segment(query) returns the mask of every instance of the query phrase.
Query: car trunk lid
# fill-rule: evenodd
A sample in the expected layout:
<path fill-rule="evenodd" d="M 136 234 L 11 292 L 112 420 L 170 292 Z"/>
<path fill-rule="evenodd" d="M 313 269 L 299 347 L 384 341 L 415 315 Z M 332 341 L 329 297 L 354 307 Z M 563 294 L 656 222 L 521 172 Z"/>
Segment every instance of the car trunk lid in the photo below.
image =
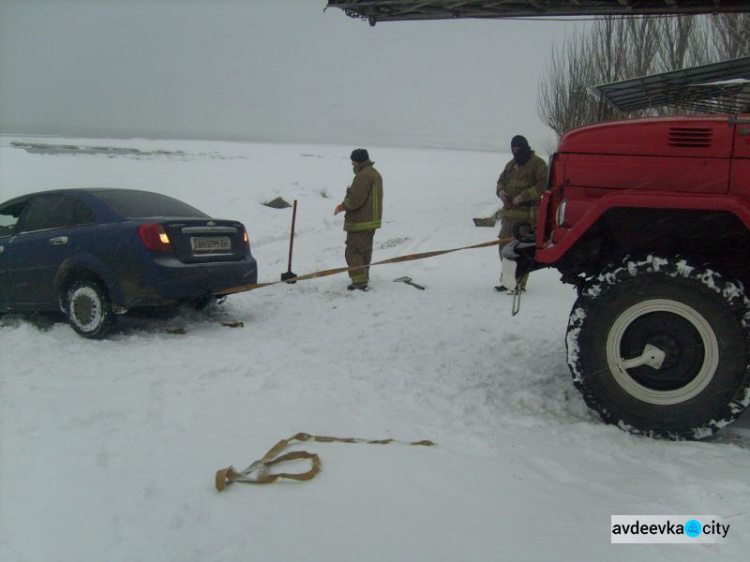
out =
<path fill-rule="evenodd" d="M 245 227 L 238 221 L 209 219 L 187 219 L 185 220 L 172 220 L 161 223 L 173 247 L 175 255 L 179 260 L 185 263 L 192 263 L 241 260 L 245 254 Z"/>

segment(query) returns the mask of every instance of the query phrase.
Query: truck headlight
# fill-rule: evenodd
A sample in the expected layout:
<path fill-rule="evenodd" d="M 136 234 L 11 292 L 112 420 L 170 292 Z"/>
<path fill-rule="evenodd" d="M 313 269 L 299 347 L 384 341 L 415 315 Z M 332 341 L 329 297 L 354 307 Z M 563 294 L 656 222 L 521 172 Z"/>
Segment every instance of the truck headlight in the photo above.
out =
<path fill-rule="evenodd" d="M 556 216 L 556 222 L 558 227 L 562 227 L 565 221 L 565 212 L 567 204 L 567 200 L 563 199 L 561 203 L 557 209 Z"/>

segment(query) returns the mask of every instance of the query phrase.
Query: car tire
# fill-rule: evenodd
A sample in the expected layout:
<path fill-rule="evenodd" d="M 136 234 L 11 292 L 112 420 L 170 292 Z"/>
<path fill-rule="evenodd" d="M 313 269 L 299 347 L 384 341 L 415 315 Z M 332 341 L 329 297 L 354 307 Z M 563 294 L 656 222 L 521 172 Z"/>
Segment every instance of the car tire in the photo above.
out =
<path fill-rule="evenodd" d="M 567 355 L 574 382 L 589 406 L 599 413 L 602 419 L 632 433 L 677 440 L 706 438 L 735 420 L 750 402 L 750 303 L 740 282 L 726 279 L 709 268 L 692 266 L 687 261 L 650 256 L 642 260 L 626 259 L 622 265 L 609 268 L 585 286 L 571 311 L 566 338 Z"/>
<path fill-rule="evenodd" d="M 73 283 L 67 292 L 66 307 L 66 313 L 68 321 L 75 331 L 82 336 L 92 339 L 101 339 L 117 324 L 117 316 L 112 309 L 108 294 L 101 284 L 92 280 L 81 280 Z"/>

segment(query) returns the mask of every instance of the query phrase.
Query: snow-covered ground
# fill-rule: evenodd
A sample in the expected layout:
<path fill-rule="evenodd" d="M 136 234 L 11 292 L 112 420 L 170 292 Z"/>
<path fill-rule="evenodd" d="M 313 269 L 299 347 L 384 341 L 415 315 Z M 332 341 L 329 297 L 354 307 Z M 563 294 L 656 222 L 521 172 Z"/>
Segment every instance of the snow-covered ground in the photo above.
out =
<path fill-rule="evenodd" d="M 499 266 L 495 247 L 371 269 L 371 292 L 347 292 L 345 274 L 237 294 L 209 314 L 186 313 L 172 318 L 128 320 L 106 341 L 86 341 L 65 325 L 5 316 L 0 327 L 0 560 L 6 562 L 314 560 L 319 561 L 664 560 L 743 559 L 750 542 L 750 423 L 743 418 L 712 442 L 661 442 L 625 434 L 590 413 L 572 384 L 565 361 L 564 334 L 575 292 L 551 270 L 533 274 L 518 317 L 510 316 L 511 297 L 494 292 Z M 261 204 L 278 196 L 299 200 L 293 271 L 300 274 L 344 266 L 342 216 L 332 216 L 351 178 L 348 147 L 132 140 L 28 139 L 2 137 L 0 141 L 0 200 L 31 191 L 76 186 L 133 187 L 173 195 L 217 217 L 239 219 L 247 225 L 262 281 L 276 281 L 286 270 L 291 209 L 275 210 Z M 494 181 L 509 155 L 463 151 L 411 150 L 368 147 L 385 181 L 385 225 L 376 235 L 374 260 L 493 240 L 497 229 L 475 228 L 471 217 L 490 215 L 496 208 Z M 324 470 L 310 482 L 283 481 L 267 486 L 232 485 L 221 494 L 214 489 L 214 472 L 231 464 L 242 470 L 280 440 L 301 431 L 316 435 L 437 442 L 435 448 L 311 442 L 294 448 L 320 453 Z M 610 545 L 611 514 L 714 514 L 732 527 L 725 542 L 713 545 Z M 42 153 L 12 146 L 22 141 L 140 150 Z M 405 274 L 428 288 L 424 292 L 393 280 Z M 215 320 L 243 321 L 244 328 L 225 328 Z"/>

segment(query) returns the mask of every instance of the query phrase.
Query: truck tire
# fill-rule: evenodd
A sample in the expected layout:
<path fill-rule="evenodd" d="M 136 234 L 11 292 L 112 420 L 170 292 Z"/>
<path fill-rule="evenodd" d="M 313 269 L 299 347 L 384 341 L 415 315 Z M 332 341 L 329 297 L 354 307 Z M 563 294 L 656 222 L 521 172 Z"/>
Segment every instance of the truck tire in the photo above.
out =
<path fill-rule="evenodd" d="M 602 419 L 632 433 L 677 440 L 706 438 L 735 420 L 750 402 L 750 305 L 741 283 L 727 279 L 708 268 L 691 266 L 687 261 L 650 256 L 642 260 L 626 259 L 621 266 L 608 269 L 586 285 L 571 311 L 566 338 L 567 355 L 574 382 L 589 406 L 599 413 Z"/>
<path fill-rule="evenodd" d="M 102 339 L 117 322 L 117 317 L 112 308 L 108 294 L 101 284 L 92 280 L 80 280 L 73 283 L 67 292 L 66 305 L 66 313 L 69 323 L 78 334 L 91 339 Z"/>

